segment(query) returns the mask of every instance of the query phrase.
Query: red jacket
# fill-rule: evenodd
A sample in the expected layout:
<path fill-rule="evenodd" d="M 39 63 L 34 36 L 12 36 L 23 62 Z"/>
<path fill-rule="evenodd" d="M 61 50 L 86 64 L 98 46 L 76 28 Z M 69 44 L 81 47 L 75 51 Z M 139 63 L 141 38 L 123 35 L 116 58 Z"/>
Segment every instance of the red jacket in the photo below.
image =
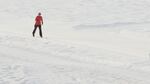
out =
<path fill-rule="evenodd" d="M 38 15 L 35 19 L 35 25 L 42 25 L 43 24 L 43 20 L 42 16 Z"/>

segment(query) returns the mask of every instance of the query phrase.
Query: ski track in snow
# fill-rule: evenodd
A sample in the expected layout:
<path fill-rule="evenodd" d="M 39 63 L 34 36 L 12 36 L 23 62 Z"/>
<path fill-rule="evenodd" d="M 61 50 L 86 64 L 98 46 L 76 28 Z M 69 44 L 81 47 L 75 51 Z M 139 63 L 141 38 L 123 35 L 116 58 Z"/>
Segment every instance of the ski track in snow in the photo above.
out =
<path fill-rule="evenodd" d="M 79 45 L 76 45 L 76 44 L 63 41 L 43 39 L 37 38 L 31 38 L 5 35 L 1 34 L 0 37 L 0 47 L 1 45 L 0 58 L 5 60 L 1 61 L 0 70 L 0 84 L 50 84 L 48 83 L 57 84 L 100 84 L 98 83 L 105 84 L 147 84 L 150 82 L 148 79 L 150 74 L 147 73 L 133 66 L 131 68 L 130 65 L 132 65 L 132 59 L 130 64 L 130 60 L 126 59 L 129 61 L 129 65 L 125 65 L 126 61 L 125 63 L 121 64 L 122 62 L 118 60 L 117 64 L 115 61 L 109 61 L 112 60 L 107 58 L 109 57 L 103 57 L 106 56 L 113 56 L 112 58 L 116 57 L 112 55 L 116 54 L 117 56 L 117 53 L 112 53 L 111 51 L 108 55 L 104 49 L 103 53 L 98 51 L 95 49 L 91 47 Z M 103 56 L 100 55 L 105 55 Z M 101 62 L 98 61 L 103 61 Z"/>

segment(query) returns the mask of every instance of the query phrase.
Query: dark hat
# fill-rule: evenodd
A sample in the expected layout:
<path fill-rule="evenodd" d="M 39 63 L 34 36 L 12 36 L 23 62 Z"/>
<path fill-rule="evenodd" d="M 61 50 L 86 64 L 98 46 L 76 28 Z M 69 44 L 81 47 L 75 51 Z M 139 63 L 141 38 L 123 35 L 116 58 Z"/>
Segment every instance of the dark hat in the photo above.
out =
<path fill-rule="evenodd" d="M 41 12 L 39 12 L 38 15 L 41 15 Z"/>

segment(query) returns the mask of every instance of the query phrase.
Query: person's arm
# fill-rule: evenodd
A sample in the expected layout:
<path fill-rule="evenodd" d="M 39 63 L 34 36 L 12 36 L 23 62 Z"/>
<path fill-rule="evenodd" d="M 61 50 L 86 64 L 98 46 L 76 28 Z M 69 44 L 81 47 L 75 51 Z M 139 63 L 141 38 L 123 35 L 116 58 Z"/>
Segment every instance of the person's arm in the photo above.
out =
<path fill-rule="evenodd" d="M 35 17 L 35 21 L 37 21 L 37 17 Z"/>
<path fill-rule="evenodd" d="M 43 26 L 43 17 L 41 15 L 41 21 Z"/>

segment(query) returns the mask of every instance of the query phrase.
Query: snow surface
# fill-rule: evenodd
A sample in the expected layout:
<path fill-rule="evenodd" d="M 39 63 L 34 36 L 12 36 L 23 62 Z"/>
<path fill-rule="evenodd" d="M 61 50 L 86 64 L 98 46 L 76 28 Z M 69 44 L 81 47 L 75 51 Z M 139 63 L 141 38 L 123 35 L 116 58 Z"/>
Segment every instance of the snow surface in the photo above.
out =
<path fill-rule="evenodd" d="M 150 0 L 10 0 L 0 0 L 0 24 L 1 22 L 0 29 L 0 84 L 149 84 L 150 82 L 150 29 L 150 12 L 148 12 L 150 8 Z M 34 22 L 35 17 L 39 11 L 43 13 L 44 21 L 43 30 L 44 38 L 41 39 L 38 35 L 38 30 L 34 39 L 31 33 L 32 33 Z"/>

